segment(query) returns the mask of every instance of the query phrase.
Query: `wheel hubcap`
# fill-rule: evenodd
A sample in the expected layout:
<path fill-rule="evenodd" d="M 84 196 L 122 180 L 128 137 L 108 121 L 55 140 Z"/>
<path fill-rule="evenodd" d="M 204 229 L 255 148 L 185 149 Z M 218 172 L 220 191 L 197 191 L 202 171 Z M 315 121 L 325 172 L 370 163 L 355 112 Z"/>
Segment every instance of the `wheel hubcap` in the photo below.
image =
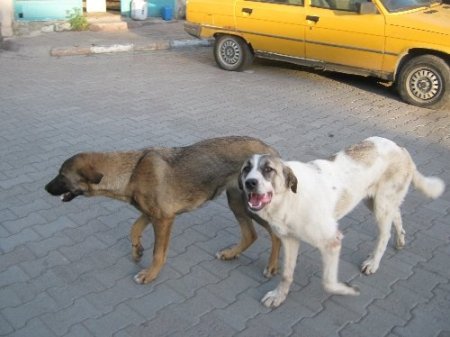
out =
<path fill-rule="evenodd" d="M 239 60 L 241 56 L 239 45 L 233 41 L 229 40 L 228 40 L 223 43 L 223 44 L 221 48 L 221 57 L 225 63 L 232 65 L 236 64 Z"/>
<path fill-rule="evenodd" d="M 413 95 L 419 99 L 424 100 L 429 100 L 437 96 L 441 92 L 440 77 L 436 73 L 428 69 L 420 69 L 412 74 L 409 82 L 410 84 L 410 90 Z"/>

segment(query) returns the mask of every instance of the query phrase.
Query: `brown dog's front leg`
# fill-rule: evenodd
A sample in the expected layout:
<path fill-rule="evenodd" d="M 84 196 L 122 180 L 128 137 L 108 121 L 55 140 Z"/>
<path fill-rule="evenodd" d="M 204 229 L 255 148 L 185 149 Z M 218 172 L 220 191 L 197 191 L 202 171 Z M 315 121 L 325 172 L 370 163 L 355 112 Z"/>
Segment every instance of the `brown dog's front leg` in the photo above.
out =
<path fill-rule="evenodd" d="M 136 275 L 134 278 L 137 283 L 142 284 L 148 283 L 152 281 L 157 277 L 159 273 L 166 261 L 168 248 L 170 239 L 171 229 L 173 223 L 174 217 L 169 218 L 165 218 L 152 221 L 154 232 L 155 240 L 154 245 L 153 256 L 153 260 L 150 266 L 146 269 L 144 269 Z"/>
<path fill-rule="evenodd" d="M 256 232 L 254 228 L 252 220 L 247 213 L 239 190 L 231 189 L 227 191 L 228 204 L 240 226 L 241 232 L 241 239 L 239 243 L 229 248 L 224 249 L 216 253 L 216 257 L 219 259 L 226 260 L 237 258 L 240 253 L 244 251 L 256 240 L 257 236 Z"/>
<path fill-rule="evenodd" d="M 141 243 L 141 239 L 142 233 L 150 222 L 150 221 L 146 215 L 142 214 L 135 222 L 132 226 L 130 233 L 130 237 L 132 245 L 132 257 L 135 262 L 139 262 L 143 254 L 144 249 Z"/>
<path fill-rule="evenodd" d="M 263 273 L 265 277 L 270 278 L 278 273 L 278 265 L 280 249 L 281 245 L 281 241 L 273 232 L 269 231 L 271 238 L 272 243 L 271 252 L 269 259 L 268 264 L 264 270 Z"/>

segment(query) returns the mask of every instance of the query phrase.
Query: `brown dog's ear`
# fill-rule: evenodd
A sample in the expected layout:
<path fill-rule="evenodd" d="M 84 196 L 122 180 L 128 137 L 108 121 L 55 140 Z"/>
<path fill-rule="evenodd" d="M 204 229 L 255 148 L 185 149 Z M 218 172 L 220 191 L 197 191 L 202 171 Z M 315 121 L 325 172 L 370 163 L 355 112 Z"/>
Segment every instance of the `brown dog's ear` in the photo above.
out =
<path fill-rule="evenodd" d="M 78 170 L 78 174 L 82 177 L 87 180 L 88 183 L 95 184 L 99 184 L 103 177 L 103 174 L 100 173 L 94 170 L 95 169 L 91 166 L 90 166 Z"/>
<path fill-rule="evenodd" d="M 291 192 L 297 193 L 297 188 L 298 182 L 297 178 L 289 166 L 284 166 L 283 169 L 283 173 L 285 178 L 286 186 L 286 187 L 291 189 L 293 191 Z"/>
<path fill-rule="evenodd" d="M 238 186 L 240 190 L 243 190 L 242 178 L 242 174 L 241 173 L 238 177 Z"/>

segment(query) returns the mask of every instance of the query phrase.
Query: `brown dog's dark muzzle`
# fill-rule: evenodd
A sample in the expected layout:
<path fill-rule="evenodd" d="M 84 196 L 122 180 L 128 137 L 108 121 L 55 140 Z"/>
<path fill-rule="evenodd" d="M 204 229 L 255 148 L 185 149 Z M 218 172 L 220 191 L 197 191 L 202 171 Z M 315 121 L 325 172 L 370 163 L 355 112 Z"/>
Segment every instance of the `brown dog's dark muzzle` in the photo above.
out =
<path fill-rule="evenodd" d="M 60 196 L 60 197 L 63 202 L 67 202 L 82 194 L 82 191 L 76 190 L 78 191 L 71 191 L 69 187 L 65 178 L 59 175 L 51 181 L 45 186 L 45 190 L 50 194 L 56 196 Z"/>

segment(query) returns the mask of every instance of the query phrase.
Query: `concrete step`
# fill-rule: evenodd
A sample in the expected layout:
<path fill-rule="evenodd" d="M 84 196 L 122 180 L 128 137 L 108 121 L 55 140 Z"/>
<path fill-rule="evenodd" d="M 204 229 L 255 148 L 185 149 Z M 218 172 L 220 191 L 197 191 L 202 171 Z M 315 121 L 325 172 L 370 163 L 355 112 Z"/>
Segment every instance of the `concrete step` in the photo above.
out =
<path fill-rule="evenodd" d="M 87 13 L 86 17 L 89 24 L 89 30 L 94 31 L 116 32 L 121 31 L 127 31 L 128 27 L 127 22 L 123 21 L 119 14 L 105 13 Z"/>

